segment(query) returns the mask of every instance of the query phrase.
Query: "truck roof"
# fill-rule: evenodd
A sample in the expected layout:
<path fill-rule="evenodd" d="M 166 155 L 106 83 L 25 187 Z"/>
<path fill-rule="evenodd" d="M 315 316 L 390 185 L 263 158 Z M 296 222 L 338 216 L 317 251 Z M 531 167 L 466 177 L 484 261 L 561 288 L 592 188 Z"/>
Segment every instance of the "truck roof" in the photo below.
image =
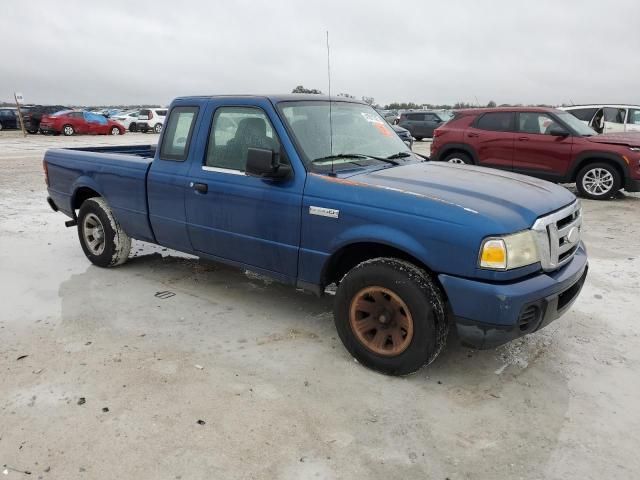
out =
<path fill-rule="evenodd" d="M 266 95 L 244 94 L 237 94 L 233 95 L 206 95 L 184 96 L 178 97 L 174 100 L 203 100 L 219 98 L 241 98 L 245 99 L 249 98 L 262 99 L 267 99 L 273 103 L 276 103 L 288 101 L 323 101 L 344 102 L 364 104 L 365 102 L 356 99 L 340 96 L 332 96 L 316 94 L 274 94 Z"/>

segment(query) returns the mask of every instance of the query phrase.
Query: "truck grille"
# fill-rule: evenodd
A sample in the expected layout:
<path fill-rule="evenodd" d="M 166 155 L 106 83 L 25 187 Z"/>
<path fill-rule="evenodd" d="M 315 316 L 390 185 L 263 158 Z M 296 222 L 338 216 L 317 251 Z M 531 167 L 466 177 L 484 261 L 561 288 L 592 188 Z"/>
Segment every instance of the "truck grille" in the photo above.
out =
<path fill-rule="evenodd" d="M 534 224 L 532 228 L 535 234 L 537 244 L 541 259 L 542 268 L 546 271 L 556 270 L 570 261 L 580 244 L 582 221 L 581 203 L 577 200 L 572 204 L 549 215 L 539 218 Z"/>

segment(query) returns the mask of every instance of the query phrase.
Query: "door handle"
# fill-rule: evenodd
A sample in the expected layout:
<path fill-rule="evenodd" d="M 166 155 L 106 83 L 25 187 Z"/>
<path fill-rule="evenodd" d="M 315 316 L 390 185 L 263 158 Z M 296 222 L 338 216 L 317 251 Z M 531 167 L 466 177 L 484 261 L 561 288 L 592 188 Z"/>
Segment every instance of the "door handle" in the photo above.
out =
<path fill-rule="evenodd" d="M 529 138 L 527 137 L 519 137 L 518 140 L 521 141 L 529 141 Z"/>
<path fill-rule="evenodd" d="M 479 136 L 479 134 L 475 133 L 469 133 L 466 135 L 470 138 L 475 138 Z"/>
<path fill-rule="evenodd" d="M 208 185 L 204 183 L 197 183 L 191 182 L 190 185 L 194 190 L 200 193 L 205 194 L 208 192 Z"/>

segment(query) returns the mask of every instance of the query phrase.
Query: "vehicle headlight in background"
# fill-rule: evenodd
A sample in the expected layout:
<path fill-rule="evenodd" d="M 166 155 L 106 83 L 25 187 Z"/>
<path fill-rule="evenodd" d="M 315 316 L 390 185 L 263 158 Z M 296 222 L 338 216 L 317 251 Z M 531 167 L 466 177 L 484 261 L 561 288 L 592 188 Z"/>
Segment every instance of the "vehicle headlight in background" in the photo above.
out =
<path fill-rule="evenodd" d="M 535 241 L 533 232 L 527 230 L 516 234 L 499 237 L 493 237 L 485 239 L 480 249 L 479 262 L 481 268 L 499 270 L 508 270 L 517 268 L 532 264 L 540 261 L 540 257 Z"/>

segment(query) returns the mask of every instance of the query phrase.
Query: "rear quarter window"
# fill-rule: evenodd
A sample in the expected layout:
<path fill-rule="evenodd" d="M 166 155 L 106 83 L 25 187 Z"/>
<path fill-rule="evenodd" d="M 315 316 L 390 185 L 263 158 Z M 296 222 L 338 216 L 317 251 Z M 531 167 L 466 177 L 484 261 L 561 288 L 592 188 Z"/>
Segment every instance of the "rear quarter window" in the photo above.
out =
<path fill-rule="evenodd" d="M 172 108 L 170 115 L 166 124 L 160 151 L 160 158 L 164 160 L 180 161 L 184 161 L 187 157 L 197 115 L 199 110 L 198 107 L 184 106 Z"/>

